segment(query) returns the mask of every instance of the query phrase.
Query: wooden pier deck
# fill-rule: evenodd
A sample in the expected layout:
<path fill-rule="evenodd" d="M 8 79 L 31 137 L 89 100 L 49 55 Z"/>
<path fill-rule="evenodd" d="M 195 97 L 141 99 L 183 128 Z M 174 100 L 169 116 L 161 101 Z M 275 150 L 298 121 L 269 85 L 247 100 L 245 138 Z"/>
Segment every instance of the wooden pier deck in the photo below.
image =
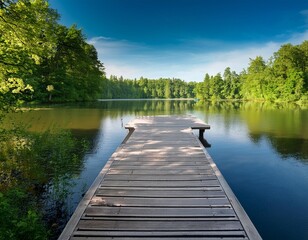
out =
<path fill-rule="evenodd" d="M 158 117 L 144 117 L 136 119 L 127 127 L 130 131 L 129 135 L 112 156 L 78 206 L 59 239 L 84 240 L 113 239 L 119 240 L 132 239 L 262 239 L 213 161 L 198 139 L 192 133 L 192 129 L 200 129 L 200 136 L 209 126 L 192 117 L 186 116 L 160 116 Z"/>

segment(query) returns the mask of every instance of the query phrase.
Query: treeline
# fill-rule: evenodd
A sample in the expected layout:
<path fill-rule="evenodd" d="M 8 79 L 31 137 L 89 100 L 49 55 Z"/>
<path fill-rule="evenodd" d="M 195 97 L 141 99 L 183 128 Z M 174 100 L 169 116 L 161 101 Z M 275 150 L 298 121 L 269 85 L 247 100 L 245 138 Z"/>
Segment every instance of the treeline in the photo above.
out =
<path fill-rule="evenodd" d="M 227 67 L 222 75 L 220 74 L 213 76 L 206 74 L 203 82 L 198 83 L 195 90 L 197 98 L 209 100 L 232 99 L 257 100 L 262 100 L 275 101 L 279 100 L 284 101 L 297 101 L 299 100 L 308 101 L 308 41 L 304 41 L 301 45 L 295 45 L 287 44 L 282 46 L 267 62 L 260 56 L 250 60 L 249 66 L 239 74 Z"/>
<path fill-rule="evenodd" d="M 3 108 L 5 104 L 10 105 L 17 101 L 21 100 L 45 102 L 54 100 L 57 101 L 82 101 L 94 99 L 101 95 L 102 89 L 102 79 L 104 76 L 104 68 L 102 63 L 98 59 L 96 49 L 91 45 L 87 43 L 82 31 L 75 26 L 67 27 L 58 23 L 59 17 L 57 12 L 49 7 L 48 1 L 44 0 L 0 0 L 0 99 Z"/>
<path fill-rule="evenodd" d="M 284 101 L 290 101 L 307 100 L 308 78 L 308 40 L 296 46 L 289 44 L 283 45 L 267 62 L 260 56 L 250 60 L 249 67 L 239 74 L 227 67 L 224 73 L 213 76 L 206 74 L 203 82 L 199 83 L 190 82 L 188 83 L 179 79 L 168 79 L 162 78 L 157 80 L 144 78 L 131 80 L 113 76 L 107 79 L 104 72 L 104 67 L 98 58 L 96 49 L 91 45 L 87 43 L 82 31 L 75 26 L 67 27 L 58 23 L 59 17 L 57 12 L 49 7 L 48 0 L 0 0 L 0 111 L 22 100 L 28 101 L 45 102 L 85 101 L 101 98 L 195 98 L 210 100 L 229 99 Z"/>
<path fill-rule="evenodd" d="M 136 80 L 123 79 L 123 77 L 110 76 L 110 78 L 104 80 L 102 98 L 113 99 L 122 98 L 167 98 L 194 98 L 195 94 L 194 91 L 196 84 L 195 82 L 186 82 L 182 80 L 178 79 L 161 78 L 155 80 L 141 77 L 140 79 Z"/>
<path fill-rule="evenodd" d="M 108 79 L 103 79 L 102 98 L 110 99 L 121 98 L 196 98 L 204 100 L 249 100 L 272 101 L 296 101 L 300 100 L 304 101 L 308 101 L 308 41 L 304 41 L 301 45 L 284 44 L 267 62 L 260 56 L 250 60 L 249 66 L 239 74 L 227 67 L 223 74 L 219 73 L 213 76 L 206 74 L 203 82 L 198 83 L 194 82 L 188 82 L 178 79 L 167 79 L 161 78 L 156 80 L 144 78 L 137 80 L 124 79 L 121 77 L 112 76 Z"/>
<path fill-rule="evenodd" d="M 168 79 L 162 78 L 157 80 L 144 78 L 132 80 L 111 76 L 108 80 L 105 76 L 104 67 L 98 58 L 96 49 L 91 45 L 87 43 L 82 31 L 75 26 L 67 27 L 58 23 L 59 17 L 57 12 L 49 7 L 48 0 L 0 0 L 0 110 L 6 109 L 20 101 L 54 102 L 77 101 L 86 101 L 101 98 L 195 98 L 210 100 L 229 99 L 288 101 L 307 100 L 308 78 L 308 40 L 296 46 L 289 44 L 283 45 L 267 62 L 260 56 L 250 60 L 249 66 L 239 74 L 229 68 L 225 70 L 223 74 L 217 74 L 213 76 L 206 74 L 203 83 L 188 82 L 178 79 Z"/>

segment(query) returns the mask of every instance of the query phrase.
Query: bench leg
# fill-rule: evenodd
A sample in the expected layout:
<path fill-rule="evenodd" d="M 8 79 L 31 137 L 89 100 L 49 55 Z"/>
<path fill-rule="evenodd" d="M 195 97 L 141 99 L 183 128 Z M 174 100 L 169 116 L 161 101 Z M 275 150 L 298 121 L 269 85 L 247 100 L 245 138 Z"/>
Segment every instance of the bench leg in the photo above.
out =
<path fill-rule="evenodd" d="M 199 138 L 200 140 L 204 139 L 204 134 L 205 130 L 203 129 L 199 129 Z"/>

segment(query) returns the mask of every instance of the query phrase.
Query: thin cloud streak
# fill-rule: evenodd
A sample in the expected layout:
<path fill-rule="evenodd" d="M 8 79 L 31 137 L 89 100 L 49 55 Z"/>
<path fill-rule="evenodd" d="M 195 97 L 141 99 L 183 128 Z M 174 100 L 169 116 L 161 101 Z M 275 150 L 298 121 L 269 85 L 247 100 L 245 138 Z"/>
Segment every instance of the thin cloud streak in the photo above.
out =
<path fill-rule="evenodd" d="M 306 28 L 308 25 L 308 9 L 304 10 L 299 13 L 305 18 Z"/>
<path fill-rule="evenodd" d="M 96 47 L 100 59 L 104 64 L 106 68 L 107 76 L 114 75 L 132 79 L 141 77 L 154 78 L 154 79 L 162 77 L 173 78 L 179 78 L 188 81 L 202 81 L 206 73 L 213 75 L 223 72 L 227 66 L 239 73 L 248 66 L 250 58 L 254 58 L 257 56 L 261 56 L 266 60 L 270 57 L 279 49 L 281 45 L 286 43 L 299 44 L 308 38 L 308 30 L 304 31 L 306 32 L 293 34 L 284 42 L 268 42 L 262 45 L 258 44 L 246 44 L 242 46 L 238 45 L 231 46 L 226 42 L 226 48 L 219 47 L 216 49 L 206 47 L 209 40 L 193 42 L 188 42 L 178 47 L 163 50 L 159 49 L 154 49 L 141 44 L 129 42 L 124 40 L 118 40 L 102 37 L 91 38 L 88 42 Z M 223 46 L 221 42 L 218 45 Z"/>

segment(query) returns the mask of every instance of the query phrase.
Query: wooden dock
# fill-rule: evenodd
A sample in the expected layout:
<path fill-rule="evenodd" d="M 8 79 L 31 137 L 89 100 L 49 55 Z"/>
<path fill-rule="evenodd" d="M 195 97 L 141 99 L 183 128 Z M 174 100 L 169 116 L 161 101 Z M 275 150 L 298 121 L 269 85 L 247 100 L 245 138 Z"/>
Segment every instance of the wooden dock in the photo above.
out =
<path fill-rule="evenodd" d="M 159 116 L 157 117 L 143 117 L 135 120 L 126 127 L 130 130 L 129 135 L 112 156 L 78 206 L 59 239 L 84 240 L 113 239 L 119 240 L 140 239 L 227 239 L 261 239 L 259 234 L 211 158 L 196 136 L 192 134 L 192 129 L 199 129 L 201 138 L 205 129 L 209 129 L 208 125 L 192 117 L 186 116 Z"/>

